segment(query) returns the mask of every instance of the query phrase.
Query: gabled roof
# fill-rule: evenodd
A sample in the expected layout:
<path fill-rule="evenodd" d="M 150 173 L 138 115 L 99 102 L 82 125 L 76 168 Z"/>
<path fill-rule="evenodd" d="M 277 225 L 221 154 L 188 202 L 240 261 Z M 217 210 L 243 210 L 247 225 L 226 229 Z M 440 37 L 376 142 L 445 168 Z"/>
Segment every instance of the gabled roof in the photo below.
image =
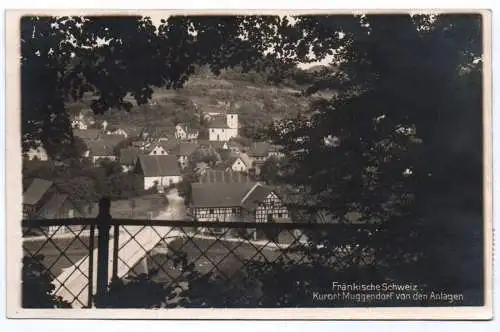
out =
<path fill-rule="evenodd" d="M 195 143 L 187 142 L 179 142 L 176 147 L 170 150 L 169 153 L 171 153 L 178 156 L 188 156 L 195 152 L 199 146 Z"/>
<path fill-rule="evenodd" d="M 87 144 L 90 151 L 92 155 L 97 156 L 114 156 L 114 148 L 119 143 L 125 139 L 121 136 L 117 135 L 103 135 L 100 139 L 93 141 L 89 141 Z"/>
<path fill-rule="evenodd" d="M 268 152 L 282 152 L 283 150 L 283 146 L 271 144 L 269 147 Z"/>
<path fill-rule="evenodd" d="M 97 142 L 88 142 L 87 144 L 90 151 L 91 155 L 96 156 L 110 156 L 114 155 L 114 154 L 113 150 L 114 146 L 105 144 L 101 141 Z"/>
<path fill-rule="evenodd" d="M 23 195 L 23 204 L 29 205 L 33 205 L 38 203 L 43 196 L 49 189 L 53 184 L 54 182 L 42 179 L 36 178 L 35 177 Z"/>
<path fill-rule="evenodd" d="M 250 177 L 244 173 L 238 172 L 215 170 L 210 169 L 206 171 L 204 175 L 200 176 L 198 183 L 218 183 L 239 182 L 251 182 Z"/>
<path fill-rule="evenodd" d="M 215 115 L 211 120 L 209 126 L 209 128 L 229 128 L 227 124 L 227 119 L 225 115 Z"/>
<path fill-rule="evenodd" d="M 177 176 L 181 175 L 180 170 L 176 156 L 166 155 L 140 155 L 138 158 L 139 163 L 143 173 L 145 177 L 168 176 Z"/>
<path fill-rule="evenodd" d="M 197 140 L 198 146 L 207 148 L 218 149 L 222 149 L 227 142 L 223 141 L 219 141 L 201 140 Z"/>
<path fill-rule="evenodd" d="M 250 153 L 252 156 L 259 157 L 264 157 L 268 156 L 269 151 L 270 147 L 270 144 L 266 142 L 255 142 L 254 144 L 253 142 L 251 149 L 250 148 Z"/>
<path fill-rule="evenodd" d="M 180 123 L 176 126 L 178 126 L 187 134 L 196 134 L 200 131 L 192 128 L 186 124 L 182 123 Z"/>
<path fill-rule="evenodd" d="M 55 218 L 55 217 L 57 213 L 68 198 L 68 194 L 53 194 L 49 200 L 47 202 L 36 214 L 37 218 L 51 219 Z"/>
<path fill-rule="evenodd" d="M 130 147 L 120 150 L 120 152 L 119 163 L 123 165 L 131 165 L 135 163 L 140 153 L 139 149 L 138 149 L 134 147 Z"/>
<path fill-rule="evenodd" d="M 229 159 L 229 163 L 232 167 L 238 159 L 240 160 L 244 163 L 247 168 L 251 168 L 252 166 L 252 160 L 246 154 L 242 153 L 241 154 L 237 156 L 233 156 Z"/>
<path fill-rule="evenodd" d="M 254 186 L 254 182 L 220 182 L 216 183 L 191 183 L 192 193 L 192 205 L 196 208 L 239 207 L 241 205 L 241 201 L 250 189 Z"/>
<path fill-rule="evenodd" d="M 79 137 L 86 142 L 98 139 L 101 135 L 104 135 L 100 129 L 89 129 L 83 130 L 77 129 L 73 129 L 73 135 Z"/>
<path fill-rule="evenodd" d="M 253 210 L 257 208 L 260 203 L 264 201 L 267 196 L 273 191 L 270 187 L 259 185 L 261 184 L 256 184 L 250 191 L 242 200 L 241 205 L 244 209 L 249 210 Z"/>

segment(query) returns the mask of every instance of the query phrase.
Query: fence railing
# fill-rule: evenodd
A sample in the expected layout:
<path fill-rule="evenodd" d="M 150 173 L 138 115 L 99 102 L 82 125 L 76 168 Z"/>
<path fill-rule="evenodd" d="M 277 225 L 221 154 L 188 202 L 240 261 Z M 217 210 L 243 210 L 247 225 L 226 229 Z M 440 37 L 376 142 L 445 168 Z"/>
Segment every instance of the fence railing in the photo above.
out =
<path fill-rule="evenodd" d="M 109 206 L 103 205 L 97 219 L 41 220 L 23 220 L 23 306 L 34 308 L 59 307 L 78 307 L 83 308 L 102 307 L 137 308 L 169 307 L 264 307 L 340 305 L 341 301 L 326 303 L 314 298 L 314 292 L 331 290 L 330 281 L 352 277 L 350 267 L 355 266 L 359 275 L 374 261 L 372 248 L 358 245 L 378 231 L 375 226 L 301 223 L 201 222 L 186 220 L 138 220 L 112 219 L 109 213 Z"/>

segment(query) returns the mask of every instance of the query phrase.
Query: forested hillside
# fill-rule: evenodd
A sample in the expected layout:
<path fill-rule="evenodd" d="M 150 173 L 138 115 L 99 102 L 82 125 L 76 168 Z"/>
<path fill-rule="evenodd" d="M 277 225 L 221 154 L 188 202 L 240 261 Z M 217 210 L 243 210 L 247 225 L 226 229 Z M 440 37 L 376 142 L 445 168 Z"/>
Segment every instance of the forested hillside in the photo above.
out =
<path fill-rule="evenodd" d="M 294 117 L 299 112 L 303 113 L 308 111 L 310 101 L 318 97 L 307 93 L 308 83 L 318 74 L 316 70 L 309 71 L 297 69 L 278 82 L 274 81 L 263 73 L 251 72 L 245 73 L 237 69 L 224 70 L 220 75 L 216 76 L 207 69 L 201 67 L 187 82 L 183 88 L 177 89 L 156 89 L 149 103 L 139 106 L 135 104 L 128 113 L 121 110 L 112 110 L 96 117 L 100 120 L 105 120 L 114 127 L 127 128 L 134 126 L 138 128 L 158 127 L 170 130 L 178 123 L 186 123 L 195 128 L 200 129 L 203 125 L 199 116 L 200 112 L 229 109 L 239 114 L 239 118 L 242 136 L 254 137 L 258 128 L 266 127 L 274 120 L 280 120 L 286 117 Z M 67 106 L 76 114 L 82 109 L 90 107 L 91 96 L 77 103 L 71 103 Z"/>

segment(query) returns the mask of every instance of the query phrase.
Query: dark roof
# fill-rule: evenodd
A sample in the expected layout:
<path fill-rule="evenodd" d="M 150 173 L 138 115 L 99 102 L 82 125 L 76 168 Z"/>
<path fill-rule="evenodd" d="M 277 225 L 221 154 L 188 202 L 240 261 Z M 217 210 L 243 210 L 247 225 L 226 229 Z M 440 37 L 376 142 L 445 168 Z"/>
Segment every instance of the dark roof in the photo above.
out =
<path fill-rule="evenodd" d="M 200 177 L 198 182 L 203 183 L 216 183 L 239 182 L 249 182 L 251 181 L 249 176 L 243 173 L 239 172 L 231 172 L 233 171 L 228 172 L 219 170 L 206 170 L 205 174 Z"/>
<path fill-rule="evenodd" d="M 170 153 L 170 151 L 173 151 L 178 145 L 179 144 L 177 140 L 171 140 L 167 141 L 161 141 L 156 144 L 156 145 L 160 146 L 166 151 Z"/>
<path fill-rule="evenodd" d="M 227 120 L 225 115 L 217 115 L 212 118 L 210 122 L 209 128 L 229 128 L 227 124 Z"/>
<path fill-rule="evenodd" d="M 32 205 L 37 204 L 39 201 L 52 185 L 54 182 L 42 179 L 35 178 L 31 183 L 23 195 L 23 204 Z"/>
<path fill-rule="evenodd" d="M 53 194 L 51 197 L 43 207 L 36 214 L 38 218 L 51 219 L 55 218 L 56 215 L 64 203 L 68 198 L 68 194 Z"/>
<path fill-rule="evenodd" d="M 121 149 L 120 152 L 119 163 L 123 165 L 132 165 L 136 162 L 137 158 L 140 154 L 140 150 L 134 147 L 129 147 L 127 148 Z"/>
<path fill-rule="evenodd" d="M 255 210 L 260 203 L 264 201 L 267 196 L 273 191 L 271 188 L 257 184 L 257 185 L 253 187 L 251 191 L 247 194 L 241 204 L 244 209 L 249 210 Z"/>
<path fill-rule="evenodd" d="M 255 182 L 220 182 L 216 183 L 191 183 L 192 193 L 192 206 L 199 208 L 203 207 L 207 208 L 228 207 L 239 207 L 243 198 L 247 193 L 255 184 Z"/>
<path fill-rule="evenodd" d="M 251 155 L 257 157 L 263 157 L 267 156 L 269 152 L 270 144 L 266 142 L 256 142 L 252 144 L 252 146 L 250 152 Z"/>
<path fill-rule="evenodd" d="M 100 139 L 95 141 L 91 141 L 87 143 L 89 149 L 92 155 L 97 156 L 110 156 L 114 155 L 114 147 L 119 143 L 124 140 L 124 137 L 119 135 L 103 135 Z"/>
<path fill-rule="evenodd" d="M 252 166 L 252 160 L 246 154 L 242 153 L 236 156 L 231 156 L 228 161 L 229 165 L 231 166 L 239 159 L 244 163 L 247 168 L 251 168 Z"/>
<path fill-rule="evenodd" d="M 199 146 L 195 143 L 187 142 L 179 142 L 176 147 L 170 150 L 169 153 L 171 153 L 177 156 L 188 156 L 195 152 L 198 147 Z"/>
<path fill-rule="evenodd" d="M 198 140 L 197 142 L 199 147 L 209 148 L 216 149 L 222 149 L 225 143 L 228 143 L 224 141 L 218 141 L 202 140 Z"/>
<path fill-rule="evenodd" d="M 162 176 L 176 176 L 180 175 L 180 170 L 176 156 L 166 155 L 140 155 L 138 158 L 143 174 L 147 177 Z"/>
<path fill-rule="evenodd" d="M 83 140 L 87 142 L 88 141 L 95 140 L 99 138 L 99 136 L 103 135 L 102 131 L 98 129 L 89 129 L 83 130 L 77 129 L 73 129 L 73 135 L 79 137 Z"/>
<path fill-rule="evenodd" d="M 102 142 L 88 142 L 87 144 L 90 151 L 91 155 L 96 156 L 110 156 L 114 155 L 113 148 L 115 147 L 110 145 L 105 144 Z"/>
<path fill-rule="evenodd" d="M 277 145 L 270 145 L 268 151 L 271 152 L 282 152 L 283 150 L 283 146 Z"/>

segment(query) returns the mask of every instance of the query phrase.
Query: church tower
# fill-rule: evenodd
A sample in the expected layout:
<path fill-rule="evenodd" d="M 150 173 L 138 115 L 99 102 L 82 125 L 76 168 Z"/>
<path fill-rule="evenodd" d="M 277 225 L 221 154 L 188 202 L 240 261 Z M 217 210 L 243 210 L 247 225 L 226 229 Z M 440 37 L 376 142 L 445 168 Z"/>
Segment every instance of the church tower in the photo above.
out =
<path fill-rule="evenodd" d="M 238 114 L 231 113 L 227 113 L 229 114 L 226 114 L 227 124 L 230 129 L 238 129 Z"/>

